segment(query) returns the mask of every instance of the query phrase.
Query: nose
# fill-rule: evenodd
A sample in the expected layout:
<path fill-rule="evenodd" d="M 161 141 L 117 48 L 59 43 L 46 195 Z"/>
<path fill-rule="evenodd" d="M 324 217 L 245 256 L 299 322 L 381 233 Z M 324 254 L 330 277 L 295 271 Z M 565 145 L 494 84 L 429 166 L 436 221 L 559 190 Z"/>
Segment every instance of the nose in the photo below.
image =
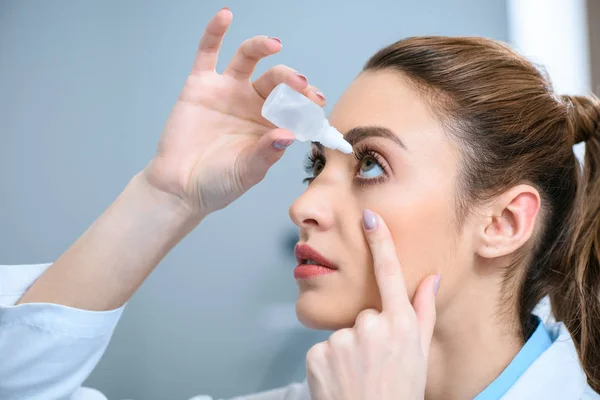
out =
<path fill-rule="evenodd" d="M 304 193 L 293 202 L 289 210 L 290 219 L 302 230 L 314 230 L 325 231 L 332 228 L 334 219 L 332 207 L 332 193 L 328 194 L 326 189 L 323 187 L 320 188 L 313 184 L 314 186 L 309 187 Z"/>

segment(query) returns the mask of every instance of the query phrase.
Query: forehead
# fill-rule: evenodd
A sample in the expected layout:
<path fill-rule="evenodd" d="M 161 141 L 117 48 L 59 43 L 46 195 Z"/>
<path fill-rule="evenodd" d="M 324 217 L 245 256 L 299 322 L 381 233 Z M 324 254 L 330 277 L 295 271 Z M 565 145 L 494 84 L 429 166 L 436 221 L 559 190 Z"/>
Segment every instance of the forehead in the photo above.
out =
<path fill-rule="evenodd" d="M 432 180 L 445 179 L 457 173 L 460 151 L 458 144 L 446 133 L 443 126 L 436 118 L 422 92 L 416 89 L 403 74 L 393 71 L 368 71 L 362 73 L 342 95 L 329 117 L 330 123 L 343 133 L 360 126 L 382 126 L 389 129 L 401 139 L 407 149 L 401 157 L 410 165 L 415 167 L 414 171 L 418 170 L 420 175 L 426 171 L 428 176 L 421 176 L 422 179 Z"/>
<path fill-rule="evenodd" d="M 414 133 L 418 132 L 441 133 L 441 127 L 431 111 L 427 102 L 402 73 L 389 70 L 381 71 L 367 71 L 360 74 L 352 83 L 343 94 L 329 116 L 330 123 L 342 132 L 346 132 L 350 129 L 357 126 L 376 125 L 385 126 L 398 134 L 402 140 L 410 142 Z"/>

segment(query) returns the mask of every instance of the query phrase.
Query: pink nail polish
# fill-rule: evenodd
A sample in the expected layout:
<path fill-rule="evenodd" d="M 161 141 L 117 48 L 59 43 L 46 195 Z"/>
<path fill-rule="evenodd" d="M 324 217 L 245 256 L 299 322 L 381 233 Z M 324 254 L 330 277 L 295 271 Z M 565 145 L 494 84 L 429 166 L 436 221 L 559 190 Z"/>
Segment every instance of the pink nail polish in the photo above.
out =
<path fill-rule="evenodd" d="M 280 39 L 276 37 L 269 37 L 269 39 L 276 41 L 281 44 L 282 43 Z"/>
<path fill-rule="evenodd" d="M 303 75 L 298 72 L 295 72 L 296 75 L 306 82 L 307 82 L 307 80 L 306 76 Z"/>
<path fill-rule="evenodd" d="M 434 289 L 434 295 L 437 295 L 439 289 L 441 278 L 441 274 L 438 274 L 435 280 Z"/>
<path fill-rule="evenodd" d="M 324 95 L 321 91 L 315 91 L 315 94 L 321 98 L 321 99 L 326 100 L 325 96 Z"/>

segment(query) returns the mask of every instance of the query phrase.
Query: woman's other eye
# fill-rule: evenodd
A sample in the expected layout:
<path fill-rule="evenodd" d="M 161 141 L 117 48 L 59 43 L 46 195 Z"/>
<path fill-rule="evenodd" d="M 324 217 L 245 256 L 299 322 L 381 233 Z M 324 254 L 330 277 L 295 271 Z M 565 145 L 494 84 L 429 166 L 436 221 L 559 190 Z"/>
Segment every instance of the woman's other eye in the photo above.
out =
<path fill-rule="evenodd" d="M 358 174 L 359 174 L 359 177 L 367 179 L 375 178 L 385 173 L 382 167 L 379 163 L 374 157 L 367 155 L 360 162 Z"/>
<path fill-rule="evenodd" d="M 324 168 L 325 164 L 323 160 L 319 159 L 316 159 L 312 169 L 312 173 L 314 177 L 318 176 L 322 171 Z"/>
<path fill-rule="evenodd" d="M 319 154 L 313 153 L 308 155 L 305 161 L 304 166 L 305 172 L 310 176 L 303 180 L 303 183 L 311 183 L 323 170 L 325 166 L 325 160 L 323 156 Z"/>

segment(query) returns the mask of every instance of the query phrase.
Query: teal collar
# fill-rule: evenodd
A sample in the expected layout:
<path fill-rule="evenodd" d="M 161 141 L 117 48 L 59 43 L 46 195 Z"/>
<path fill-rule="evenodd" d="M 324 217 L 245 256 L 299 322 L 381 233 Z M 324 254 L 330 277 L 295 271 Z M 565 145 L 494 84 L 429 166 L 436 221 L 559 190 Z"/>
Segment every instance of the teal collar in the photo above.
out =
<path fill-rule="evenodd" d="M 482 392 L 476 396 L 474 400 L 498 400 L 507 392 L 520 377 L 533 363 L 537 358 L 551 346 L 552 341 L 544 325 L 538 317 L 534 317 L 538 320 L 538 325 L 534 332 L 522 348 L 511 362 L 497 378 Z"/>

